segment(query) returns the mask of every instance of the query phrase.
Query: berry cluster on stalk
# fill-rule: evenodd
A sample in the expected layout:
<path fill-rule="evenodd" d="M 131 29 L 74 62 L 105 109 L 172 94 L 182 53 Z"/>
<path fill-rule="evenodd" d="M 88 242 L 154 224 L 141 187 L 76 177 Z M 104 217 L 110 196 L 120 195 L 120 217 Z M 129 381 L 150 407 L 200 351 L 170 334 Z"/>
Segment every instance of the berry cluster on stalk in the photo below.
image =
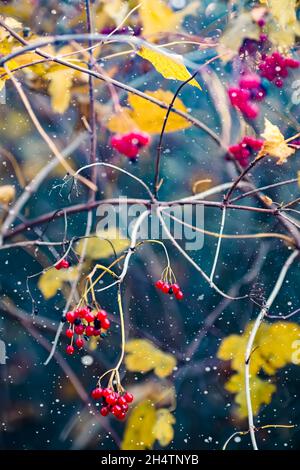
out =
<path fill-rule="evenodd" d="M 254 137 L 250 136 L 244 136 L 242 140 L 238 143 L 229 147 L 228 150 L 232 155 L 239 163 L 243 167 L 247 167 L 249 164 L 249 158 L 259 151 L 260 151 L 263 145 L 263 141 Z"/>
<path fill-rule="evenodd" d="M 161 278 L 162 279 L 157 280 L 155 284 L 155 287 L 160 290 L 165 294 L 174 295 L 177 300 L 182 300 L 184 297 L 184 295 L 180 288 L 181 287 L 177 284 L 175 276 L 170 266 L 167 266 L 162 273 Z"/>
<path fill-rule="evenodd" d="M 255 74 L 246 74 L 248 75 L 243 75 L 238 84 L 238 87 L 230 87 L 228 90 L 228 94 L 231 104 L 235 107 L 240 110 L 245 117 L 249 119 L 255 119 L 259 113 L 259 109 L 256 103 L 261 101 L 265 98 L 266 94 L 266 89 L 262 79 L 259 75 Z"/>
<path fill-rule="evenodd" d="M 101 387 L 96 387 L 91 393 L 92 398 L 97 401 L 101 401 L 100 415 L 105 416 L 110 414 L 114 415 L 119 421 L 125 419 L 127 413 L 129 408 L 128 404 L 132 403 L 134 398 L 132 394 L 123 390 L 119 392 L 115 391 L 110 387 L 102 389 Z"/>
<path fill-rule="evenodd" d="M 140 149 L 150 144 L 150 137 L 147 133 L 137 132 L 131 132 L 124 134 L 117 134 L 111 137 L 111 146 L 120 153 L 127 157 L 131 160 L 135 161 L 138 155 Z"/>
<path fill-rule="evenodd" d="M 71 341 L 66 350 L 67 354 L 71 355 L 75 352 L 74 344 L 80 350 L 84 345 L 84 338 L 86 341 L 91 337 L 106 338 L 107 331 L 110 327 L 110 321 L 107 316 L 107 312 L 102 309 L 93 311 L 89 306 L 84 306 L 68 312 L 63 316 L 62 321 L 70 323 L 66 331 L 66 335 Z"/>
<path fill-rule="evenodd" d="M 288 77 L 289 73 L 289 69 L 295 69 L 299 68 L 300 62 L 290 57 L 285 57 L 276 51 L 269 55 L 263 55 L 261 61 L 259 65 L 260 75 L 276 85 L 280 89 L 284 83 L 284 79 Z"/>

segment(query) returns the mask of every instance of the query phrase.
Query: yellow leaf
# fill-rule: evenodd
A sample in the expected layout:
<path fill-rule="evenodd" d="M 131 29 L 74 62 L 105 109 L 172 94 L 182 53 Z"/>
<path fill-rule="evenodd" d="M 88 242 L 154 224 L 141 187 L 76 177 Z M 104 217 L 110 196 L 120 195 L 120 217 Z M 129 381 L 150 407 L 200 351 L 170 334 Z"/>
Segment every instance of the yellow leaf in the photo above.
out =
<path fill-rule="evenodd" d="M 76 280 L 77 276 L 77 269 L 73 268 L 58 270 L 53 267 L 45 272 L 39 277 L 38 286 L 44 297 L 47 300 L 51 298 L 56 295 L 57 291 L 62 288 L 64 282 Z"/>
<path fill-rule="evenodd" d="M 138 55 L 139 55 L 150 62 L 155 68 L 164 78 L 182 81 L 185 81 L 191 77 L 191 75 L 183 63 L 183 59 L 181 55 L 175 54 L 165 54 L 147 47 L 143 47 L 138 51 Z M 200 86 L 195 79 L 193 79 L 187 83 L 190 85 L 198 88 L 201 90 Z"/>
<path fill-rule="evenodd" d="M 127 249 L 130 243 L 127 238 L 122 238 L 120 232 L 115 228 L 97 232 L 97 236 L 90 238 L 86 241 L 83 239 L 79 241 L 75 248 L 77 253 L 81 255 L 83 246 L 86 242 L 86 257 L 90 259 L 101 259 L 110 257 L 114 255 L 115 253 L 118 254 Z"/>
<path fill-rule="evenodd" d="M 46 73 L 50 82 L 48 87 L 48 91 L 51 97 L 51 103 L 53 111 L 57 113 L 62 114 L 65 112 L 69 105 L 71 97 L 71 89 L 73 81 L 74 74 L 74 70 L 67 68 L 62 69 Z"/>
<path fill-rule="evenodd" d="M 175 418 L 168 409 L 162 408 L 157 411 L 156 422 L 153 428 L 153 433 L 155 437 L 159 442 L 160 445 L 164 447 L 170 444 L 174 437 L 174 430 L 172 425 L 176 422 Z"/>
<path fill-rule="evenodd" d="M 124 108 L 119 113 L 114 115 L 108 119 L 107 126 L 111 132 L 124 133 L 135 129 L 154 134 L 160 134 L 166 113 L 166 109 L 162 109 L 157 105 L 146 100 L 138 96 L 130 95 L 128 101 L 132 109 Z M 166 132 L 173 132 L 185 129 L 191 126 L 190 122 L 184 118 L 173 113 L 171 113 L 166 126 Z M 169 91 L 159 89 L 155 91 L 146 91 L 146 94 L 153 97 L 167 105 L 169 105 L 174 95 Z M 182 101 L 177 97 L 173 107 L 181 111 L 186 112 L 187 110 Z"/>
<path fill-rule="evenodd" d="M 258 156 L 264 155 L 269 155 L 272 157 L 278 158 L 277 164 L 281 164 L 285 163 L 288 157 L 295 153 L 294 149 L 290 148 L 286 142 L 284 137 L 277 126 L 273 125 L 268 119 L 265 119 L 265 126 L 264 133 L 261 134 L 265 141 L 261 150 Z"/>
<path fill-rule="evenodd" d="M 21 30 L 22 28 L 22 24 L 18 21 L 13 18 L 9 17 L 4 18 L 3 16 L 0 16 L 1 20 L 4 21 L 7 26 L 16 31 Z M 0 26 L 0 41 L 10 36 L 10 33 L 4 28 Z"/>
<path fill-rule="evenodd" d="M 144 37 L 151 36 L 155 36 L 161 33 L 171 32 L 173 33 L 180 32 L 180 27 L 184 17 L 190 14 L 194 14 L 199 4 L 197 1 L 190 3 L 180 11 L 174 12 L 170 6 L 163 0 L 143 0 L 140 9 L 140 17 L 142 24 L 142 32 Z"/>
<path fill-rule="evenodd" d="M 15 187 L 12 185 L 2 185 L 4 186 L 0 186 L 0 204 L 5 205 L 7 205 L 14 200 L 15 196 Z"/>
<path fill-rule="evenodd" d="M 104 3 L 103 10 L 114 22 L 117 26 L 118 25 L 123 21 L 125 17 L 128 12 L 129 6 L 127 2 L 120 0 L 109 0 Z"/>
<path fill-rule="evenodd" d="M 297 22 L 296 12 L 296 8 L 297 0 L 282 0 L 260 0 L 261 3 L 267 5 L 273 17 L 279 24 L 282 28 L 286 28 L 289 25 L 293 25 Z"/>
<path fill-rule="evenodd" d="M 262 405 L 271 403 L 273 393 L 276 391 L 276 386 L 273 384 L 254 375 L 250 379 L 251 397 L 253 412 L 254 416 L 258 413 Z M 248 416 L 247 409 L 246 401 L 245 384 L 245 379 L 243 373 L 240 373 L 232 375 L 225 385 L 225 389 L 230 392 L 235 394 L 235 401 L 238 406 L 237 413 L 240 418 L 244 418 Z"/>
<path fill-rule="evenodd" d="M 125 365 L 129 371 L 145 373 L 153 370 L 156 375 L 161 378 L 166 377 L 171 374 L 177 362 L 174 356 L 168 353 L 165 353 L 158 349 L 151 341 L 142 339 L 133 339 L 126 343 L 125 349 L 126 353 L 125 360 Z"/>
<path fill-rule="evenodd" d="M 154 406 L 149 400 L 145 400 L 137 405 L 133 408 L 128 419 L 127 419 L 125 431 L 121 447 L 122 450 L 138 450 L 151 449 L 155 441 L 155 437 L 152 431 L 156 421 L 156 412 Z"/>

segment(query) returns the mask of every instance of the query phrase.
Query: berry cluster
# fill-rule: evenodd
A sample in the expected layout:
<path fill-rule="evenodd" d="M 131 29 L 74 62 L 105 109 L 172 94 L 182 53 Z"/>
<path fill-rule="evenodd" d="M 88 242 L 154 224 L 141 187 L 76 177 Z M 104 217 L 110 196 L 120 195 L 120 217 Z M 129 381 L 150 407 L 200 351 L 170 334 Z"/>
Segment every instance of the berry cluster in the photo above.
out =
<path fill-rule="evenodd" d="M 249 164 L 249 160 L 250 156 L 262 149 L 263 141 L 250 136 L 246 136 L 237 144 L 233 145 L 228 148 L 229 151 L 240 164 L 243 167 L 247 167 Z"/>
<path fill-rule="evenodd" d="M 238 87 L 233 87 L 229 88 L 228 93 L 230 101 L 233 106 L 237 108 L 249 119 L 255 119 L 258 115 L 259 109 L 256 102 L 261 101 L 265 98 L 266 94 L 266 90 L 263 84 L 261 77 L 255 74 L 247 74 L 240 79 Z"/>
<path fill-rule="evenodd" d="M 100 409 L 100 413 L 102 416 L 106 416 L 111 412 L 117 419 L 122 420 L 126 417 L 126 414 L 128 410 L 128 404 L 132 402 L 134 398 L 132 394 L 128 392 L 119 393 L 115 391 L 111 388 L 104 388 L 96 387 L 91 393 L 92 398 L 97 401 L 102 399 L 102 405 Z"/>
<path fill-rule="evenodd" d="M 299 68 L 300 62 L 292 58 L 283 56 L 277 51 L 270 55 L 263 55 L 262 60 L 259 65 L 260 75 L 276 85 L 277 87 L 281 88 L 283 85 L 283 79 L 288 77 L 288 68 L 294 69 Z"/>
<path fill-rule="evenodd" d="M 100 336 L 102 338 L 106 336 L 106 332 L 110 327 L 110 321 L 107 317 L 107 313 L 104 309 L 93 312 L 89 307 L 85 306 L 72 311 L 67 312 L 65 316 L 63 316 L 62 321 L 70 323 L 65 335 L 71 340 L 71 342 L 66 349 L 67 354 L 72 355 L 75 350 L 73 346 L 75 335 L 77 335 L 75 342 L 75 344 L 79 349 L 83 347 L 84 343 L 83 337 L 87 340 L 92 336 L 96 337 Z"/>
<path fill-rule="evenodd" d="M 111 137 L 111 143 L 112 147 L 122 154 L 126 156 L 132 160 L 136 160 L 138 154 L 140 149 L 145 146 L 149 145 L 150 141 L 150 137 L 148 134 L 140 132 L 132 132 L 121 135 L 117 134 Z"/>
<path fill-rule="evenodd" d="M 157 281 L 156 280 L 155 286 L 164 293 L 167 294 L 172 295 L 174 294 L 177 300 L 182 300 L 184 296 L 183 292 L 180 289 L 179 285 L 176 283 L 170 283 L 161 279 Z"/>
<path fill-rule="evenodd" d="M 62 259 L 55 264 L 55 269 L 59 270 L 64 269 L 68 269 L 70 266 L 70 264 L 68 260 L 66 259 Z"/>

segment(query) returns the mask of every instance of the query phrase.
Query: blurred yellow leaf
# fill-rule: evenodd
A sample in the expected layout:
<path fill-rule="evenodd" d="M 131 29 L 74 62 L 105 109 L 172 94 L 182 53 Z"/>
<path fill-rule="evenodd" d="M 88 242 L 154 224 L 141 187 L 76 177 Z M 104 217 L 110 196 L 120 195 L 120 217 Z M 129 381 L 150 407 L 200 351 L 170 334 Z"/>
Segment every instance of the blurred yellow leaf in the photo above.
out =
<path fill-rule="evenodd" d="M 269 9 L 272 15 L 282 28 L 285 28 L 286 26 L 295 24 L 297 20 L 296 13 L 296 8 L 297 0 L 260 0 L 261 3 L 266 5 Z"/>
<path fill-rule="evenodd" d="M 156 412 L 154 406 L 148 399 L 140 403 L 133 408 L 128 419 L 127 419 L 125 431 L 121 447 L 122 450 L 138 450 L 151 449 L 155 441 L 155 437 L 152 430 L 156 421 Z"/>
<path fill-rule="evenodd" d="M 186 7 L 179 11 L 174 12 L 171 7 L 167 5 L 166 1 L 162 0 L 143 0 L 140 9 L 140 17 L 142 24 L 142 33 L 144 37 L 157 35 L 159 33 L 164 33 L 169 32 L 176 33 L 180 32 L 180 27 L 184 17 L 190 14 L 194 14 L 199 4 L 197 1 L 189 3 Z"/>
<path fill-rule="evenodd" d="M 1 20 L 5 22 L 5 24 L 13 30 L 17 31 L 22 30 L 22 24 L 18 21 L 15 19 L 11 17 L 4 17 L 0 15 Z M 0 26 L 0 41 L 4 41 L 2 40 L 10 36 L 10 33 L 4 28 Z"/>
<path fill-rule="evenodd" d="M 73 268 L 58 270 L 53 267 L 46 271 L 39 277 L 38 286 L 43 295 L 46 300 L 51 298 L 56 295 L 57 291 L 62 288 L 64 282 L 76 280 L 77 276 L 77 269 Z"/>
<path fill-rule="evenodd" d="M 83 246 L 86 242 L 86 257 L 90 259 L 100 259 L 107 258 L 114 255 L 114 253 L 118 254 L 127 249 L 130 243 L 127 238 L 122 238 L 120 232 L 115 228 L 97 232 L 97 236 L 92 237 L 85 241 L 85 239 L 80 240 L 76 246 L 76 252 L 81 255 Z M 115 249 L 113 251 L 112 245 Z"/>
<path fill-rule="evenodd" d="M 177 362 L 175 357 L 169 353 L 165 353 L 158 349 L 151 341 L 142 339 L 134 339 L 127 342 L 125 348 L 126 353 L 125 360 L 125 364 L 128 370 L 132 371 L 145 373 L 153 370 L 156 375 L 161 378 L 166 377 L 171 374 Z"/>
<path fill-rule="evenodd" d="M 176 422 L 175 418 L 168 409 L 162 408 L 157 411 L 156 422 L 153 428 L 153 432 L 155 437 L 158 441 L 160 445 L 164 447 L 170 444 L 174 437 L 174 430 L 172 425 Z"/>
<path fill-rule="evenodd" d="M 125 17 L 128 12 L 129 6 L 127 2 L 120 0 L 104 0 L 103 11 L 113 20 L 116 25 L 118 25 L 123 21 Z"/>
<path fill-rule="evenodd" d="M 268 119 L 265 119 L 265 126 L 264 133 L 261 134 L 265 141 L 261 150 L 258 156 L 258 158 L 262 155 L 269 155 L 272 157 L 278 158 L 277 164 L 281 164 L 285 163 L 288 157 L 295 153 L 294 149 L 289 147 L 285 140 L 283 135 L 277 126 L 272 124 Z"/>
<path fill-rule="evenodd" d="M 251 398 L 253 410 L 253 414 L 256 415 L 259 411 L 261 406 L 265 404 L 270 404 L 273 394 L 276 390 L 276 386 L 273 384 L 261 379 L 256 376 L 252 376 L 250 380 L 251 394 Z M 237 414 L 240 418 L 244 418 L 248 416 L 247 410 L 245 388 L 245 379 L 243 373 L 239 373 L 231 376 L 229 380 L 225 383 L 225 389 L 230 392 L 235 394 L 235 401 L 238 405 Z"/>
<path fill-rule="evenodd" d="M 5 205 L 7 205 L 14 200 L 15 196 L 15 187 L 12 185 L 2 185 L 4 186 L 0 186 L 0 204 Z"/>
<path fill-rule="evenodd" d="M 69 105 L 71 97 L 71 89 L 73 81 L 74 74 L 74 70 L 66 67 L 66 68 L 53 71 L 47 73 L 47 78 L 50 82 L 48 87 L 48 91 L 51 97 L 51 104 L 53 111 L 57 113 L 62 114 L 66 111 Z"/>
<path fill-rule="evenodd" d="M 191 75 L 184 64 L 182 56 L 177 54 L 164 54 L 159 51 L 143 46 L 137 53 L 143 58 L 149 61 L 155 68 L 164 78 L 182 81 L 185 81 L 191 77 Z M 190 85 L 198 88 L 201 90 L 200 86 L 195 79 L 193 79 L 187 83 Z"/>

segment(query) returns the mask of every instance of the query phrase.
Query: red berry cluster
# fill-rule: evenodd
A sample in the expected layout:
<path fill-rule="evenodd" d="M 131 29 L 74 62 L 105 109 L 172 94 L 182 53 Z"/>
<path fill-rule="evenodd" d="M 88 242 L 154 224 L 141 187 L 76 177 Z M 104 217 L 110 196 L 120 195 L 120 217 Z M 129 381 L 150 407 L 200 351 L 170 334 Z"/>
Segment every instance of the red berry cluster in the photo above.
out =
<path fill-rule="evenodd" d="M 260 75 L 276 85 L 277 87 L 281 88 L 283 85 L 283 79 L 288 77 L 288 68 L 294 69 L 299 68 L 300 62 L 292 58 L 283 56 L 277 51 L 270 55 L 263 55 L 261 63 L 259 65 Z"/>
<path fill-rule="evenodd" d="M 110 321 L 107 317 L 107 312 L 104 310 L 100 310 L 94 313 L 88 306 L 77 309 L 73 311 L 69 311 L 62 319 L 63 322 L 69 322 L 69 326 L 66 332 L 67 338 L 71 339 L 71 344 L 68 345 L 66 349 L 67 354 L 72 355 L 74 352 L 74 348 L 73 343 L 76 334 L 77 336 L 75 344 L 79 349 L 83 347 L 84 343 L 83 337 L 88 340 L 92 336 L 105 338 L 107 330 L 110 328 Z"/>
<path fill-rule="evenodd" d="M 237 144 L 233 145 L 228 148 L 229 152 L 232 154 L 242 167 L 247 167 L 249 164 L 249 160 L 250 156 L 262 149 L 263 141 L 250 136 L 246 136 Z"/>
<path fill-rule="evenodd" d="M 116 392 L 110 388 L 104 388 L 96 387 L 91 393 L 92 398 L 97 401 L 102 399 L 102 405 L 100 411 L 101 416 L 106 416 L 111 412 L 117 419 L 122 420 L 126 417 L 126 414 L 128 410 L 128 404 L 132 402 L 134 398 L 132 394 L 128 392 L 120 393 Z"/>
<path fill-rule="evenodd" d="M 258 105 L 254 102 L 262 101 L 266 95 L 266 91 L 262 83 L 261 77 L 255 74 L 248 74 L 243 76 L 239 82 L 239 86 L 229 88 L 228 93 L 230 101 L 233 106 L 237 108 L 249 119 L 254 119 L 258 116 L 259 110 Z"/>
<path fill-rule="evenodd" d="M 140 148 L 149 145 L 150 141 L 150 137 L 148 134 L 140 132 L 132 132 L 121 135 L 117 134 L 111 137 L 111 146 L 115 149 L 120 153 L 126 156 L 131 160 L 135 160 L 139 152 Z"/>
<path fill-rule="evenodd" d="M 62 259 L 55 264 L 55 269 L 59 270 L 64 269 L 68 269 L 70 266 L 70 264 L 67 259 Z"/>
<path fill-rule="evenodd" d="M 182 300 L 184 296 L 183 292 L 180 289 L 179 285 L 176 283 L 169 283 L 164 281 L 160 279 L 161 280 L 156 281 L 155 286 L 164 293 L 167 294 L 172 295 L 174 294 L 177 300 Z"/>

